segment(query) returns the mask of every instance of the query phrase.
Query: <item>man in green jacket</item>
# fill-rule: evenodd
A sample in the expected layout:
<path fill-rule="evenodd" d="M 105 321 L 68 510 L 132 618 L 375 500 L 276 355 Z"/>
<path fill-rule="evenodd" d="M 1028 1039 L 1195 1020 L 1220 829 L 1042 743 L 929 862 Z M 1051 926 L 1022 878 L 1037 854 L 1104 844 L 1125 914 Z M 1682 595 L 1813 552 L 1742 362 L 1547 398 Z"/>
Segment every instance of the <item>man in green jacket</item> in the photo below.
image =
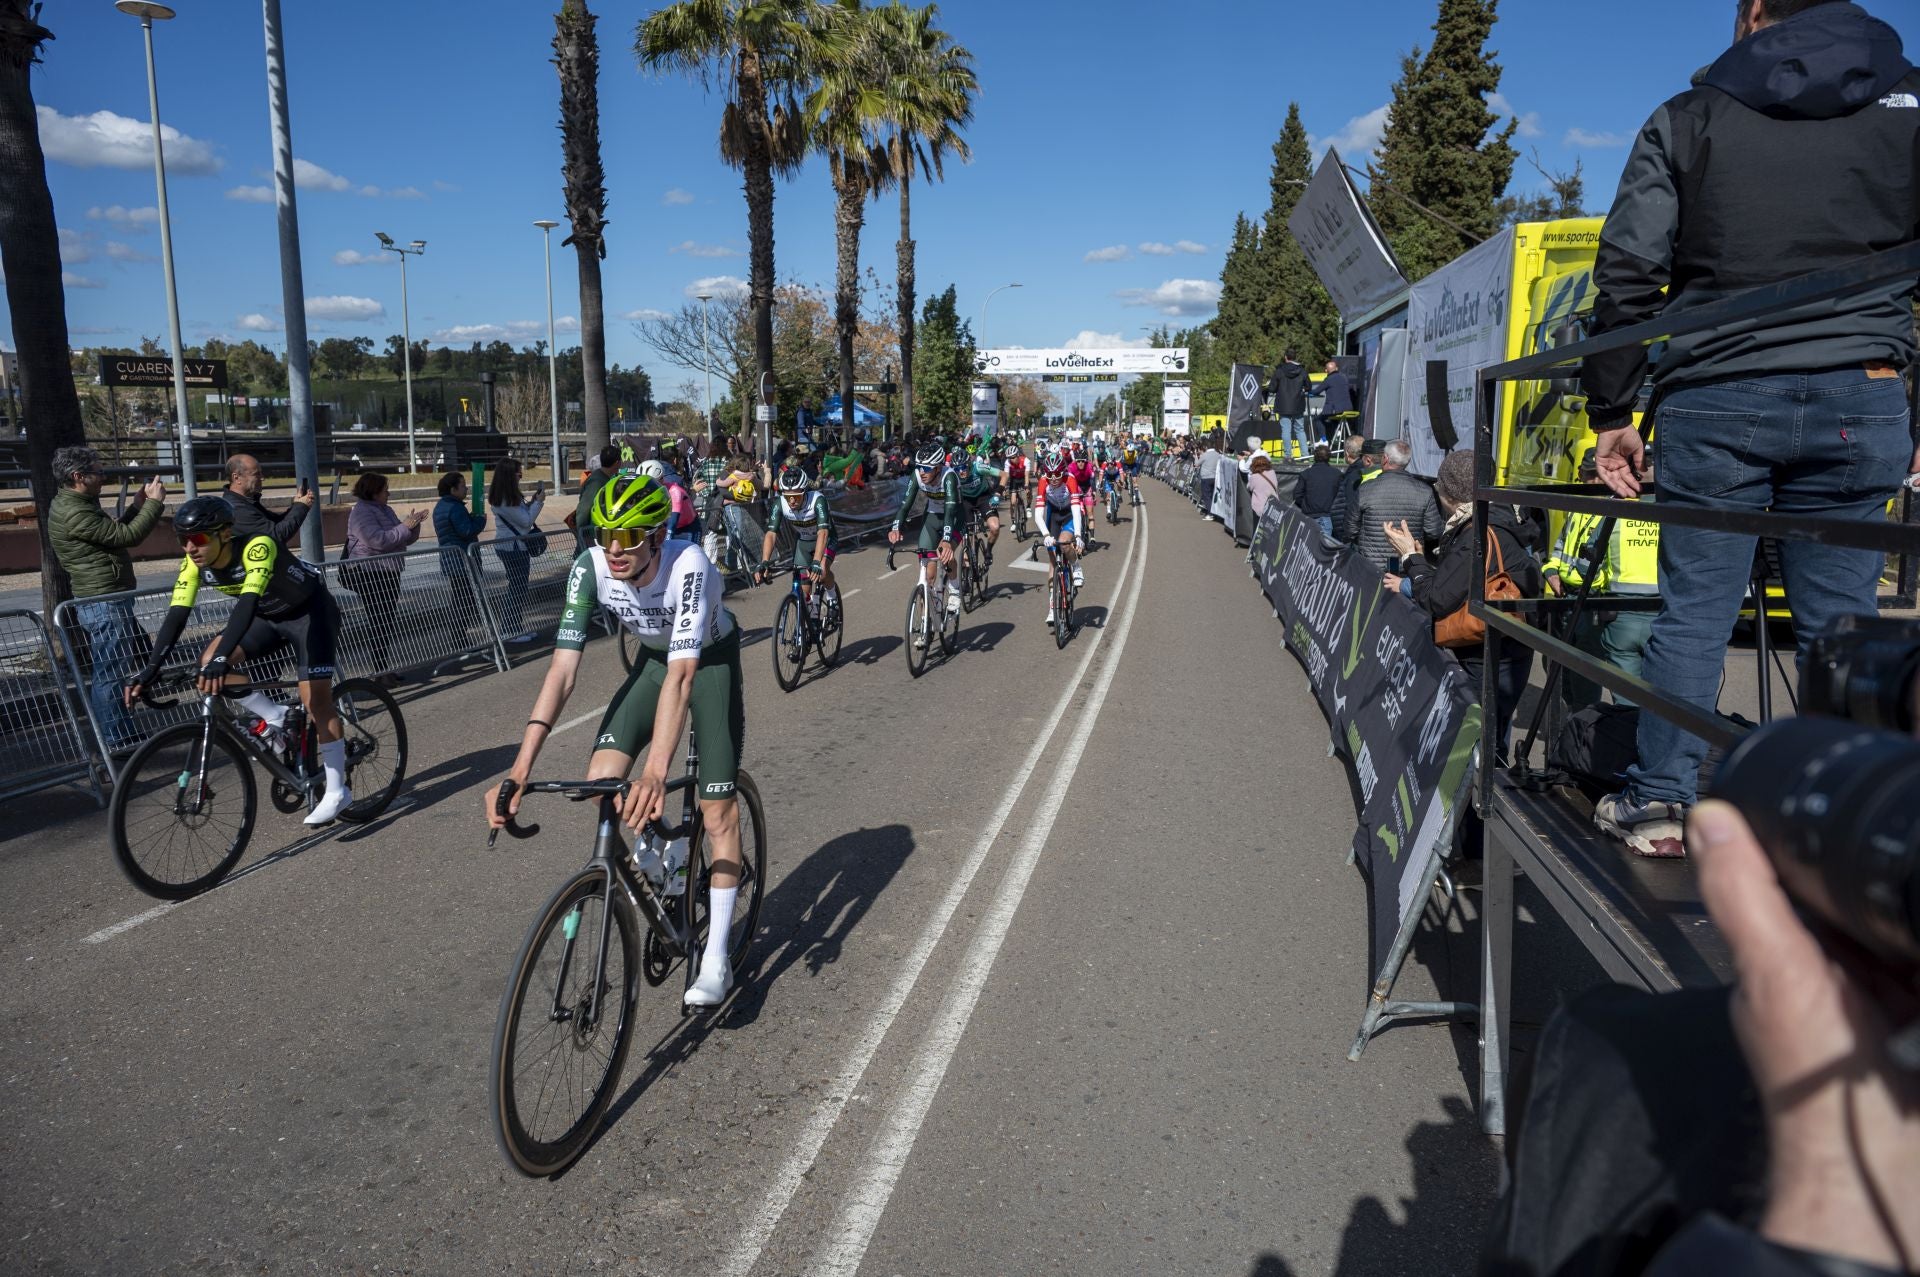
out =
<path fill-rule="evenodd" d="M 88 599 L 134 589 L 137 584 L 129 549 L 145 540 L 158 523 L 164 508 L 165 487 L 156 476 L 142 489 L 139 500 L 119 521 L 105 514 L 100 501 L 103 473 L 97 451 L 81 445 L 57 449 L 51 466 L 59 488 L 51 504 L 47 528 L 55 556 L 71 579 L 75 599 Z M 121 689 L 146 641 L 127 599 L 112 599 L 78 605 L 76 616 L 88 638 L 93 666 L 88 700 L 96 729 L 110 752 L 135 744 L 121 700 Z"/>

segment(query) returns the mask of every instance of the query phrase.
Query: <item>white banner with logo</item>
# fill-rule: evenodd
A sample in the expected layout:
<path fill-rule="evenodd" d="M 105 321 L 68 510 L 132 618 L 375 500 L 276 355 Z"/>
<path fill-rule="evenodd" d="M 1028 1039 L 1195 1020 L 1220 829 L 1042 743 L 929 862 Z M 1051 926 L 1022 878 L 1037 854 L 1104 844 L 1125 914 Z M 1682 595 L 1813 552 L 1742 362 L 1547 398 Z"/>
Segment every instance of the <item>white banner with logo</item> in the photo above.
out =
<path fill-rule="evenodd" d="M 976 350 L 974 371 L 979 375 L 1029 375 L 1055 373 L 1182 374 L 1189 370 L 1189 348 L 1045 349 L 1012 348 Z"/>
<path fill-rule="evenodd" d="M 990 438 L 998 433 L 999 401 L 1000 386 L 992 382 L 973 382 L 972 387 L 972 433 L 984 439 Z"/>
<path fill-rule="evenodd" d="M 1342 316 L 1351 316 L 1374 308 L 1408 286 L 1383 235 L 1348 176 L 1337 151 L 1330 147 L 1288 220 L 1288 227 Z"/>
<path fill-rule="evenodd" d="M 1459 440 L 1470 448 L 1473 438 L 1473 402 L 1477 371 L 1506 358 L 1514 230 L 1509 227 L 1413 286 L 1409 297 L 1408 346 L 1402 373 L 1402 434 L 1415 450 L 1411 469 L 1423 475 L 1436 475 L 1444 453 L 1433 434 L 1426 384 L 1426 364 L 1435 359 L 1448 363 L 1449 408 Z"/>
<path fill-rule="evenodd" d="M 1168 410 L 1164 414 L 1164 427 L 1168 433 L 1180 435 L 1189 435 L 1191 430 L 1191 418 L 1189 412 Z"/>
<path fill-rule="evenodd" d="M 1241 479 L 1236 459 L 1230 454 L 1223 454 L 1219 459 L 1216 472 L 1216 479 L 1209 513 L 1220 519 L 1224 526 L 1231 531 L 1236 527 L 1237 500 Z"/>
<path fill-rule="evenodd" d="M 1191 381 L 1167 380 L 1163 390 L 1163 409 L 1168 411 L 1189 412 L 1191 407 Z"/>

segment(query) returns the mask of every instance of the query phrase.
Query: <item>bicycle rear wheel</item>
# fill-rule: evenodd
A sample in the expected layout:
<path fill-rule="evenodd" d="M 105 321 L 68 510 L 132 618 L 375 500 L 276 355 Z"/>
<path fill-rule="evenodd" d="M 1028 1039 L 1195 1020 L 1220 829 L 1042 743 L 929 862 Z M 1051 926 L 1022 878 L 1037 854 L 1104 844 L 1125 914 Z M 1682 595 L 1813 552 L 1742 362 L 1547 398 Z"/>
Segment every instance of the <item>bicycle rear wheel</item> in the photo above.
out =
<path fill-rule="evenodd" d="M 978 604 L 978 575 L 980 568 L 980 559 L 976 538 L 970 534 L 958 546 L 957 562 L 962 608 L 965 612 L 972 612 Z"/>
<path fill-rule="evenodd" d="M 743 967 L 755 935 L 765 889 L 767 830 L 763 804 L 754 781 L 742 771 L 736 781 L 736 803 L 739 816 L 742 868 L 728 941 L 729 964 L 737 977 Z M 702 953 L 709 926 L 708 893 L 711 883 L 711 848 L 703 827 L 697 852 L 698 879 L 689 883 L 689 903 L 691 918 L 689 953 Z M 696 964 L 689 963 L 690 976 Z"/>
<path fill-rule="evenodd" d="M 837 587 L 834 591 L 822 599 L 822 629 L 817 637 L 820 653 L 825 664 L 831 667 L 838 663 L 844 635 L 844 601 Z"/>
<path fill-rule="evenodd" d="M 242 747 L 223 726 L 214 726 L 209 737 L 202 722 L 176 724 L 154 735 L 132 755 L 115 786 L 110 803 L 110 840 L 116 861 L 133 885 L 150 896 L 172 900 L 186 899 L 215 886 L 240 858 L 249 841 L 257 809 L 257 792 L 251 764 Z"/>
<path fill-rule="evenodd" d="M 547 1176 L 564 1169 L 578 1157 L 611 1100 L 629 1047 L 639 979 L 639 924 L 623 893 L 611 887 L 607 871 L 590 867 L 580 871 L 557 890 L 536 917 L 512 966 L 502 998 L 490 1062 L 490 1094 L 496 1137 L 509 1162 L 525 1176 Z M 607 941 L 598 1015 L 591 1010 L 602 935 Z"/>
<path fill-rule="evenodd" d="M 778 611 L 772 636 L 772 658 L 777 681 L 783 690 L 790 692 L 798 685 L 807 655 L 807 639 L 801 610 L 794 596 L 791 594 L 782 602 Z"/>
<path fill-rule="evenodd" d="M 1051 579 L 1054 593 L 1054 631 L 1057 648 L 1064 649 L 1071 633 L 1071 595 L 1067 587 L 1067 573 L 1070 569 L 1057 565 Z"/>
<path fill-rule="evenodd" d="M 925 671 L 928 644 L 932 641 L 926 615 L 926 602 L 929 592 L 922 583 L 915 586 L 909 598 L 906 617 L 905 642 L 906 655 L 911 676 L 917 678 Z"/>
<path fill-rule="evenodd" d="M 355 678 L 340 683 L 334 690 L 334 702 L 343 724 L 348 782 L 356 797 L 353 803 L 339 813 L 341 821 L 363 824 L 381 815 L 396 796 L 406 775 L 408 744 L 405 724 L 397 700 L 385 689 L 368 679 Z"/>
<path fill-rule="evenodd" d="M 639 645 L 637 640 L 622 624 L 619 628 L 618 639 L 621 663 L 624 671 L 628 673 L 632 672 Z"/>

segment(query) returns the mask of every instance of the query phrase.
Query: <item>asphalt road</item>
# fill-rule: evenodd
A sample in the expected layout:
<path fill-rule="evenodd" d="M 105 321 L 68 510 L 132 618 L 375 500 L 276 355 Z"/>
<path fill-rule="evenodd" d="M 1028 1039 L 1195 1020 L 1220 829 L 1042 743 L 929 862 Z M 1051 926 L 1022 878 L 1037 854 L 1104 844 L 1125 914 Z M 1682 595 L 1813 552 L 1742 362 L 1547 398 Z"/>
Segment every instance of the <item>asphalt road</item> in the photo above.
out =
<path fill-rule="evenodd" d="M 1342 859 L 1354 825 L 1349 790 L 1318 713 L 1238 552 L 1180 496 L 1149 482 L 1148 506 L 1088 560 L 1079 634 L 1061 651 L 1042 626 L 1044 579 L 1002 542 L 994 598 L 962 623 L 962 650 L 911 679 L 898 637 L 911 578 L 870 548 L 839 560 L 850 625 L 842 666 L 782 694 L 764 640 L 780 591 L 761 588 L 731 601 L 747 633 L 747 767 L 761 784 L 772 828 L 770 885 L 748 986 L 719 1017 L 682 1018 L 673 989 L 646 991 L 622 1092 L 598 1141 L 558 1180 L 528 1181 L 506 1167 L 487 1117 L 487 1055 L 507 966 L 536 907 L 589 850 L 591 812 L 549 798 L 539 839 L 485 848 L 479 794 L 508 765 L 545 662 L 436 686 L 405 701 L 414 756 L 403 806 L 379 825 L 303 840 L 296 822 L 265 810 L 242 872 L 202 898 L 162 911 L 120 878 L 88 800 L 63 790 L 0 807 L 1 1110 L 10 1155 L 0 1163 L 0 1270 L 11 1272 L 584 1272 L 774 1274 L 1440 1273 L 1470 1270 L 1498 1177 L 1499 1148 L 1476 1133 L 1470 1028 L 1398 1026 L 1346 1062 L 1366 994 L 1364 885 Z M 1462 917 L 1424 933 L 1399 989 L 1407 997 L 1472 996 L 1477 954 L 1470 895 Z M 1538 1022 L 1559 985 L 1593 979 L 1569 939 L 1522 913 L 1519 1018 Z M 599 640 L 540 771 L 577 774 L 619 663 Z"/>

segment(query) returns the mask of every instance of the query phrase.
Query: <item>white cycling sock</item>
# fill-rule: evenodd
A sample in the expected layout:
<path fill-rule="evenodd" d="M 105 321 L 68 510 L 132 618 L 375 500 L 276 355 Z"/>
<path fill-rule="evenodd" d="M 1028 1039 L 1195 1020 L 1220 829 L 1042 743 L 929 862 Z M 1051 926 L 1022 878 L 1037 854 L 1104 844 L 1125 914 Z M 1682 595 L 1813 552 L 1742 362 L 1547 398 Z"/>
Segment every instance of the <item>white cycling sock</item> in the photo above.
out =
<path fill-rule="evenodd" d="M 327 792 L 332 793 L 342 790 L 346 787 L 345 766 L 346 745 L 344 739 L 322 743 L 318 747 L 318 754 L 325 775 Z"/>
<path fill-rule="evenodd" d="M 273 700 L 263 692 L 256 691 L 249 693 L 238 701 L 242 708 L 275 728 L 284 725 L 288 707 Z"/>
<path fill-rule="evenodd" d="M 730 941 L 730 930 L 739 887 L 721 888 L 716 886 L 709 889 L 709 929 L 702 960 L 702 970 L 707 969 L 707 963 L 726 962 Z"/>

